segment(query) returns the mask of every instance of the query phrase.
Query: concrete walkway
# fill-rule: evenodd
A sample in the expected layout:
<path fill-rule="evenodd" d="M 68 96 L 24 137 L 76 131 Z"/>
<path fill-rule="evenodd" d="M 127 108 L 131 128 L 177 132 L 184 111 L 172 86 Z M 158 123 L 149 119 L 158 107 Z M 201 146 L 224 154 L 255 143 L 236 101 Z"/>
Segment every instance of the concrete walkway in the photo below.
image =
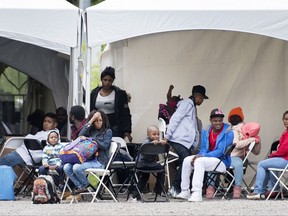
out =
<path fill-rule="evenodd" d="M 253 201 L 245 199 L 235 200 L 223 200 L 219 199 L 211 200 L 205 200 L 199 203 L 194 203 L 172 199 L 166 203 L 143 203 L 139 202 L 135 203 L 131 203 L 127 202 L 123 199 L 116 203 L 112 201 L 101 201 L 96 203 L 82 202 L 70 204 L 64 202 L 60 204 L 52 204 L 38 205 L 32 204 L 30 200 L 21 198 L 23 199 L 15 201 L 0 201 L 0 215 L 51 215 L 55 216 L 62 215 L 60 216 L 69 215 L 109 215 L 122 216 L 146 215 L 161 215 L 165 216 L 176 215 L 182 216 L 189 215 L 251 215 L 260 215 L 287 215 L 288 200 Z"/>

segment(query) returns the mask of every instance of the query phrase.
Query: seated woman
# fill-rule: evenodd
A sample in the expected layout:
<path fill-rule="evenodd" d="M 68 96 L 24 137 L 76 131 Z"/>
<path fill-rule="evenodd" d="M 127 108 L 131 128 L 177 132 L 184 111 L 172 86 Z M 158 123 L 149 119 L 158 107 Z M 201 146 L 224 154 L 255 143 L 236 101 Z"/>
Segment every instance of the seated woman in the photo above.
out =
<path fill-rule="evenodd" d="M 241 196 L 241 188 L 243 176 L 243 160 L 245 156 L 246 149 L 247 149 L 251 142 L 255 141 L 257 143 L 252 150 L 253 155 L 257 155 L 259 154 L 261 149 L 261 145 L 259 137 L 245 137 L 242 133 L 242 129 L 244 124 L 243 119 L 244 121 L 244 116 L 241 107 L 237 107 L 233 109 L 232 109 L 229 114 L 228 116 L 228 120 L 231 124 L 234 135 L 233 143 L 235 144 L 235 147 L 231 153 L 231 165 L 234 169 L 234 173 L 235 181 L 233 192 L 233 199 L 239 199 Z"/>
<path fill-rule="evenodd" d="M 64 171 L 66 174 L 72 181 L 76 187 L 74 194 L 78 194 L 87 191 L 87 187 L 89 186 L 89 182 L 84 171 L 89 168 L 104 168 L 109 159 L 108 154 L 112 138 L 112 131 L 109 127 L 109 123 L 108 119 L 106 115 L 103 111 L 99 110 L 95 111 L 95 110 L 89 114 L 88 118 L 88 122 L 82 129 L 79 134 L 79 136 L 89 137 L 96 141 L 98 145 L 98 150 L 97 155 L 81 164 L 74 164 L 68 163 L 64 165 Z"/>
<path fill-rule="evenodd" d="M 276 152 L 274 152 L 270 154 L 268 159 L 263 160 L 259 162 L 257 169 L 256 180 L 254 190 L 254 192 L 248 195 L 247 194 L 247 199 L 264 199 L 265 197 L 266 188 L 269 180 L 269 187 L 268 192 L 272 189 L 276 182 L 276 178 L 269 172 L 268 168 L 278 168 L 282 169 L 285 168 L 288 163 L 288 111 L 286 111 L 283 115 L 282 119 L 284 125 L 286 129 L 280 138 L 279 142 L 279 146 Z M 276 191 L 279 190 L 279 184 L 276 188 Z"/>

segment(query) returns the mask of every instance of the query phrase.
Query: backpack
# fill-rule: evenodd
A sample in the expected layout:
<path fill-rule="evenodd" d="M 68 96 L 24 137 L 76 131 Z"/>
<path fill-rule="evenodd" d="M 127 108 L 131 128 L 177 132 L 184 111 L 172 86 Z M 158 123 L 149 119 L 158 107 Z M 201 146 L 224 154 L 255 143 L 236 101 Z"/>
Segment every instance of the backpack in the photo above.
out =
<path fill-rule="evenodd" d="M 60 200 L 56 191 L 56 187 L 53 180 L 52 176 L 46 175 L 41 175 L 35 179 L 33 183 L 33 185 L 32 200 L 33 204 L 45 204 L 60 203 Z"/>
<path fill-rule="evenodd" d="M 88 160 L 93 158 L 93 157 L 97 156 L 98 145 L 95 141 L 90 138 L 87 137 L 86 136 L 84 140 L 82 137 L 78 137 L 78 138 L 65 146 L 63 148 L 60 152 L 59 156 L 62 161 L 62 164 L 70 163 L 73 164 L 80 163 L 78 164 L 83 163 Z"/>

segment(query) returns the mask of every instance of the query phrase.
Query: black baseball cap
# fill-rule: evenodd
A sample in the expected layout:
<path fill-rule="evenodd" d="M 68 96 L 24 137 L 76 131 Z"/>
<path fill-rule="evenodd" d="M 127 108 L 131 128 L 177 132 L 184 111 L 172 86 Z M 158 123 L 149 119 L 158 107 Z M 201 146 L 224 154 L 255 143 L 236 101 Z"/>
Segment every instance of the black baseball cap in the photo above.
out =
<path fill-rule="evenodd" d="M 195 93 L 199 93 L 203 95 L 204 99 L 208 99 L 210 98 L 206 95 L 206 91 L 205 87 L 204 87 L 201 85 L 196 85 L 194 86 L 193 86 L 192 90 L 192 94 Z"/>

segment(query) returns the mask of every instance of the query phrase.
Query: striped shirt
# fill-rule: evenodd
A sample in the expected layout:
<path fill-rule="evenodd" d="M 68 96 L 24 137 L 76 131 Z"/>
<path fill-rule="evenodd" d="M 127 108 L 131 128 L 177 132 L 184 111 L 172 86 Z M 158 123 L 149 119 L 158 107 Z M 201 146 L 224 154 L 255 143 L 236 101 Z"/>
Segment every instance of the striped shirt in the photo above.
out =
<path fill-rule="evenodd" d="M 42 163 L 43 165 L 47 164 L 51 166 L 56 166 L 54 165 L 60 166 L 62 163 L 61 158 L 60 160 L 59 153 L 60 151 L 63 147 L 64 146 L 59 143 L 58 143 L 54 146 L 53 146 L 48 143 L 47 144 L 44 148 L 43 151 L 42 159 Z"/>

